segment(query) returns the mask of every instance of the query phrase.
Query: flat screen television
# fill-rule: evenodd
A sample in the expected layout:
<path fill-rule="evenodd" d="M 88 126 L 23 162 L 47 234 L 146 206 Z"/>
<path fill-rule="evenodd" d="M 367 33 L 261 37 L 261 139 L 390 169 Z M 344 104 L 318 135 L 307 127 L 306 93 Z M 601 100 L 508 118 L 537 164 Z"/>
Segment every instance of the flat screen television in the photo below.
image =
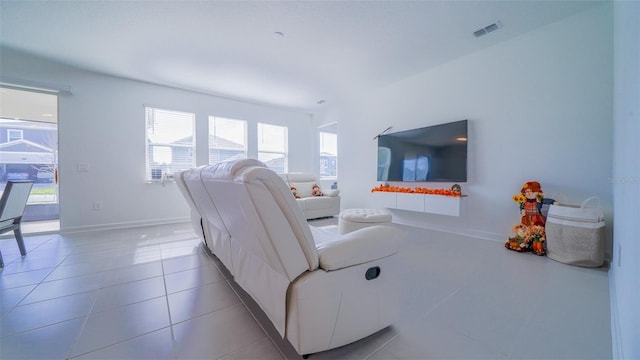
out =
<path fill-rule="evenodd" d="M 377 181 L 418 182 L 467 182 L 467 148 L 468 120 L 459 121 L 392 133 L 378 136 L 378 162 Z"/>

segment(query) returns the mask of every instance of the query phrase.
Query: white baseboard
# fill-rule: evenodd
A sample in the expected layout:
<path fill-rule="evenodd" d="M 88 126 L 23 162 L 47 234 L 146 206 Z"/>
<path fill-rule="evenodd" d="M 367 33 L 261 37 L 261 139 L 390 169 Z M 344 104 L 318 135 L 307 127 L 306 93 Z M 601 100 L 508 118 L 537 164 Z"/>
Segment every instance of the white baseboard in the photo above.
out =
<path fill-rule="evenodd" d="M 72 227 L 66 227 L 60 230 L 61 234 L 75 233 L 79 232 L 96 231 L 120 229 L 141 227 L 161 225 L 181 223 L 190 221 L 190 218 L 186 217 L 182 218 L 174 218 L 162 219 L 148 220 L 125 222 L 117 223 L 101 224 Z"/>

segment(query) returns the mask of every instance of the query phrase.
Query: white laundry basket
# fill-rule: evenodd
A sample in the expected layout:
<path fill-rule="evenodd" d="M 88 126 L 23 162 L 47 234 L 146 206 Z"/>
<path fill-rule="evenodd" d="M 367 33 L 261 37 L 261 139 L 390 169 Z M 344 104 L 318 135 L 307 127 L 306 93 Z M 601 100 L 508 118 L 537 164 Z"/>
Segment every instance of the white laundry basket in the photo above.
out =
<path fill-rule="evenodd" d="M 556 261 L 572 265 L 587 267 L 597 267 L 602 266 L 604 262 L 605 240 L 605 224 L 598 197 L 589 197 L 579 206 L 560 204 L 551 205 L 548 212 L 545 226 L 547 247 L 547 256 Z M 598 204 L 594 206 L 587 205 L 594 200 L 598 200 Z"/>

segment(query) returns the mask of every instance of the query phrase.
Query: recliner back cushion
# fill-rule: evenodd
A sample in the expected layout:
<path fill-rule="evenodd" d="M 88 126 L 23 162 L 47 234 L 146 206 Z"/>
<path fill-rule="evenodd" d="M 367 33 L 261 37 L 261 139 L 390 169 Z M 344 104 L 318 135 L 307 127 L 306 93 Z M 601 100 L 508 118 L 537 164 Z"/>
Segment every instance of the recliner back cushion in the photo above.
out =
<path fill-rule="evenodd" d="M 180 191 L 185 199 L 189 205 L 191 209 L 191 219 L 194 230 L 199 237 L 204 241 L 207 246 L 212 246 L 206 241 L 208 241 L 203 232 L 202 217 L 198 209 L 184 180 L 184 173 L 187 171 L 183 171 L 174 173 L 174 179 Z"/>
<path fill-rule="evenodd" d="M 308 270 L 314 270 L 319 266 L 316 245 L 307 222 L 304 216 L 286 184 L 282 180 L 276 173 L 269 169 L 265 168 L 255 168 L 244 174 L 244 181 L 257 185 L 249 188 L 251 194 L 255 201 L 262 198 L 265 194 L 264 189 L 268 190 L 269 195 L 266 201 L 274 201 L 280 211 L 273 211 L 275 207 L 269 206 L 262 206 L 258 209 L 268 227 L 274 226 L 274 232 L 283 225 L 278 222 L 285 220 L 287 225 L 291 230 L 293 235 L 301 249 L 308 263 Z"/>
<path fill-rule="evenodd" d="M 182 194 L 186 197 L 190 197 L 191 201 L 190 205 L 194 205 L 203 220 L 208 223 L 206 228 L 209 242 L 209 246 L 222 262 L 226 266 L 230 266 L 229 232 L 221 217 L 219 212 L 204 186 L 202 182 L 201 175 L 206 166 L 200 166 L 200 167 L 187 170 L 179 174 L 181 180 L 186 187 L 187 192 Z"/>
<path fill-rule="evenodd" d="M 220 210 L 221 216 L 232 238 L 232 248 L 234 244 L 234 238 L 246 243 L 247 249 L 257 256 L 263 257 L 266 262 L 292 280 L 304 271 L 316 269 L 318 265 L 317 250 L 308 226 L 300 209 L 291 194 L 290 190 L 280 177 L 262 163 L 253 159 L 244 160 L 205 167 L 202 173 L 202 181 L 213 201 Z"/>

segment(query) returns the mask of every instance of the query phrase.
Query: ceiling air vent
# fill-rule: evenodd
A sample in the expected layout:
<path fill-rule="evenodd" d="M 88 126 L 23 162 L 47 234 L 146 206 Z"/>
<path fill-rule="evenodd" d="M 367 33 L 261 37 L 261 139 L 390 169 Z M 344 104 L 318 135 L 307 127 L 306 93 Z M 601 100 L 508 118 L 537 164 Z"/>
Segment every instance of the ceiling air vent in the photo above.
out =
<path fill-rule="evenodd" d="M 500 22 L 496 22 L 478 30 L 474 31 L 473 34 L 475 37 L 479 37 L 485 35 L 498 29 L 501 27 Z"/>
<path fill-rule="evenodd" d="M 480 29 L 474 32 L 474 36 L 479 37 L 486 34 L 487 33 L 485 29 L 483 28 L 481 29 Z"/>

